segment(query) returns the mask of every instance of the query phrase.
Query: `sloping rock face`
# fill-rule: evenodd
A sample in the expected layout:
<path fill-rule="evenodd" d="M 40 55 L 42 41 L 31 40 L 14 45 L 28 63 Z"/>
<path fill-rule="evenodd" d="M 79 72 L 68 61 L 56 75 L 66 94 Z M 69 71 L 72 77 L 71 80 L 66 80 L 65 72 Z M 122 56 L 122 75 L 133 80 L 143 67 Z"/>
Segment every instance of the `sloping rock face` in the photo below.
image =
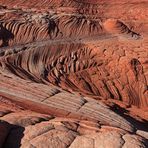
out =
<path fill-rule="evenodd" d="M 51 0 L 28 0 L 24 1 L 18 0 L 1 0 L 0 3 L 0 148 L 47 148 L 95 148 L 133 148 L 148 148 L 148 52 L 148 27 L 147 14 L 148 0 L 130 0 L 132 1 L 124 0 L 120 1 L 114 0 L 109 1 L 105 0 L 61 0 L 57 1 Z"/>

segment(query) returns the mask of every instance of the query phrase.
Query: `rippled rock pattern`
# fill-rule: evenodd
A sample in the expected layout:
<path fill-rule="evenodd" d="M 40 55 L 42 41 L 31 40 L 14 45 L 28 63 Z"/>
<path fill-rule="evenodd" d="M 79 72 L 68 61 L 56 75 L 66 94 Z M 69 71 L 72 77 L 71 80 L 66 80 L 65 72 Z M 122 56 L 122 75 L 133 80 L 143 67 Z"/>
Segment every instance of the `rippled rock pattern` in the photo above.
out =
<path fill-rule="evenodd" d="M 148 61 L 148 25 L 147 21 L 148 15 L 148 0 L 124 0 L 120 1 L 114 0 L 106 1 L 108 0 L 61 0 L 57 1 L 53 0 L 28 0 L 24 1 L 18 0 L 1 0 L 0 3 L 0 148 L 62 148 L 133 148 L 148 148 Z"/>

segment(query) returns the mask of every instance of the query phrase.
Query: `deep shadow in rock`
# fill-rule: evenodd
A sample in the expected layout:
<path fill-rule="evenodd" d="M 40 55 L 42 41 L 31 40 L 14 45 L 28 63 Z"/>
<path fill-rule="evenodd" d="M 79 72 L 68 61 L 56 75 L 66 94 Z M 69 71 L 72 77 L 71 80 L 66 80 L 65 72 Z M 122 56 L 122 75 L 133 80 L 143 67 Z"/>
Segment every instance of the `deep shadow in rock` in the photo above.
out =
<path fill-rule="evenodd" d="M 21 144 L 21 139 L 22 139 L 24 135 L 23 131 L 24 133 L 24 127 L 19 126 L 11 124 L 7 123 L 9 122 L 1 121 L 0 124 L 0 148 L 20 148 Z"/>
<path fill-rule="evenodd" d="M 115 105 L 111 107 L 111 111 L 112 110 L 123 117 L 129 122 L 138 130 L 140 130 L 148 132 L 148 121 L 144 120 L 144 119 L 141 121 L 137 120 L 134 118 L 128 115 L 128 111 L 125 109 L 116 104 Z"/>
<path fill-rule="evenodd" d="M 8 135 L 11 128 L 11 125 L 8 123 L 4 121 L 0 120 L 0 148 L 2 148 Z"/>
<path fill-rule="evenodd" d="M 4 27 L 2 26 L 4 25 L 0 24 L 0 40 L 2 40 L 2 45 L 1 43 L 0 47 L 4 47 L 9 45 L 9 40 L 14 39 L 14 34 L 10 32 L 12 31 L 10 31 Z"/>

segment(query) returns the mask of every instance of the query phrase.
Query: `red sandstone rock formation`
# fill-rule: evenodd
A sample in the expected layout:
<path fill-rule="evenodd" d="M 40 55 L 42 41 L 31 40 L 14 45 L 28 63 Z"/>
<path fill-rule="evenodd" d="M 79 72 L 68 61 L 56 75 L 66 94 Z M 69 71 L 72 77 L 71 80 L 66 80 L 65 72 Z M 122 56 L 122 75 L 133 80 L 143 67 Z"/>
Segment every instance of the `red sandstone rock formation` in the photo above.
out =
<path fill-rule="evenodd" d="M 50 0 L 42 1 L 1 0 L 0 3 L 0 101 L 0 148 L 16 148 L 20 147 L 25 148 L 64 148 L 68 147 L 73 148 L 99 148 L 103 147 L 108 148 L 117 148 L 121 147 L 125 148 L 140 147 L 144 148 L 148 147 L 148 82 L 148 61 L 147 10 L 148 4 L 147 0 L 131 0 L 130 2 L 126 0 L 121 1 L 113 0 L 109 2 L 106 0 L 74 0 L 58 1 Z"/>

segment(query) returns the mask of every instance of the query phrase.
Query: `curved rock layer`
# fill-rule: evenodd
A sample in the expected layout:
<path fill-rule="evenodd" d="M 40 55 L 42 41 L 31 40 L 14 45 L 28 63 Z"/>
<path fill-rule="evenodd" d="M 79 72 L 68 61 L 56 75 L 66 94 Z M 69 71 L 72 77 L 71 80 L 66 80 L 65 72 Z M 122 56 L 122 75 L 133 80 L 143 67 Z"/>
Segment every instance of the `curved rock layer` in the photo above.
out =
<path fill-rule="evenodd" d="M 102 102 L 99 102 L 91 98 L 78 95 L 74 93 L 69 93 L 57 87 L 51 85 L 37 84 L 30 81 L 22 80 L 18 78 L 10 78 L 6 76 L 1 75 L 0 80 L 0 95 L 1 93 L 0 102 L 0 132 L 1 130 L 0 139 L 0 146 L 9 148 L 10 147 L 23 147 L 21 148 L 30 147 L 35 147 L 40 148 L 44 147 L 57 146 L 62 148 L 71 147 L 78 147 L 82 148 L 89 147 L 96 147 L 96 148 L 100 145 L 106 147 L 110 146 L 111 147 L 140 147 L 147 148 L 147 143 L 146 139 L 148 134 L 143 130 L 147 127 L 145 120 L 147 119 L 148 115 L 141 110 L 133 108 L 128 109 L 124 108 L 127 114 L 127 118 L 123 118 L 119 113 L 115 113 L 112 109 L 115 104 L 106 105 Z M 145 116 L 136 119 L 136 112 Z M 133 121 L 135 124 L 133 127 Z M 119 111 L 120 106 L 118 106 Z M 140 128 L 143 126 L 143 129 Z M 9 88 L 9 92 L 7 91 Z"/>
<path fill-rule="evenodd" d="M 147 70 L 144 59 L 142 54 L 140 58 L 143 64 L 136 57 L 131 54 L 129 50 L 132 47 L 128 46 L 129 49 L 119 49 L 117 50 L 113 47 L 115 51 L 109 48 L 105 50 L 100 47 L 98 42 L 98 45 L 92 45 L 76 44 L 52 45 L 37 47 L 28 47 L 21 49 L 8 49 L 4 51 L 4 56 L 1 56 L 1 66 L 2 71 L 6 70 L 21 77 L 21 78 L 30 79 L 37 82 L 42 82 L 46 81 L 50 83 L 54 84 L 68 90 L 72 90 L 80 92 L 85 95 L 89 95 L 99 97 L 106 99 L 110 98 L 126 102 L 130 105 L 135 105 L 139 107 L 147 107 L 148 103 L 147 96 L 147 78 L 146 74 Z M 141 50 L 137 52 L 135 47 L 135 55 L 140 56 Z M 116 44 L 120 47 L 118 43 Z"/>
<path fill-rule="evenodd" d="M 148 128 L 147 124 L 148 118 L 148 30 L 147 10 L 148 4 L 147 0 L 130 0 L 132 1 L 125 0 L 121 1 L 113 0 L 109 2 L 105 0 L 61 0 L 57 1 L 53 0 L 31 0 L 27 0 L 23 1 L 19 0 L 1 0 L 0 3 L 0 148 L 20 148 L 41 148 L 45 147 L 68 148 L 93 148 L 104 147 L 117 148 L 148 147 Z"/>

